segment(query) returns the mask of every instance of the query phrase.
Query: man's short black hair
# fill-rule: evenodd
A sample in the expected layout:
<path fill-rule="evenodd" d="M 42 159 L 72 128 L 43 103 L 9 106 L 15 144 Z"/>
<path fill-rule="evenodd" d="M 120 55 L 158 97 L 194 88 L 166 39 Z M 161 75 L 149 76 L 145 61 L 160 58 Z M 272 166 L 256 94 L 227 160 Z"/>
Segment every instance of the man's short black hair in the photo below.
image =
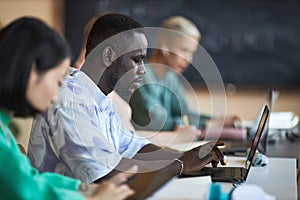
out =
<path fill-rule="evenodd" d="M 24 17 L 14 21 L 0 31 L 0 107 L 14 112 L 15 116 L 27 116 L 32 115 L 37 112 L 34 108 L 32 108 L 26 98 L 26 91 L 30 75 L 33 65 L 36 66 L 37 72 L 41 75 L 44 73 L 60 64 L 63 60 L 70 57 L 69 49 L 64 40 L 53 29 L 49 27 L 43 22 L 34 18 Z"/>
<path fill-rule="evenodd" d="M 143 28 L 143 26 L 139 23 L 130 17 L 122 14 L 110 13 L 112 14 L 107 14 L 102 16 L 95 21 L 91 29 L 87 40 L 86 51 L 86 56 L 99 44 L 110 37 L 128 30 Z"/>

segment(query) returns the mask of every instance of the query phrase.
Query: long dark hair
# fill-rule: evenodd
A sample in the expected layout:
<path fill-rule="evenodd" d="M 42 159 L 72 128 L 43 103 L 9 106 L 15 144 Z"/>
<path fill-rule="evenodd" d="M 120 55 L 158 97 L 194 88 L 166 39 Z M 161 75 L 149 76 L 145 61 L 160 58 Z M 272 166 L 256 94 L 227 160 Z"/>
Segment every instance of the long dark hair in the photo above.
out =
<path fill-rule="evenodd" d="M 35 114 L 36 110 L 30 105 L 26 99 L 26 91 L 32 66 L 35 65 L 37 70 L 40 75 L 57 66 L 65 59 L 70 57 L 70 52 L 68 47 L 62 37 L 51 28 L 49 27 L 43 22 L 38 19 L 28 17 L 24 17 L 14 21 L 0 31 L 0 108 L 4 108 L 8 110 L 13 111 L 15 116 L 29 116 Z"/>

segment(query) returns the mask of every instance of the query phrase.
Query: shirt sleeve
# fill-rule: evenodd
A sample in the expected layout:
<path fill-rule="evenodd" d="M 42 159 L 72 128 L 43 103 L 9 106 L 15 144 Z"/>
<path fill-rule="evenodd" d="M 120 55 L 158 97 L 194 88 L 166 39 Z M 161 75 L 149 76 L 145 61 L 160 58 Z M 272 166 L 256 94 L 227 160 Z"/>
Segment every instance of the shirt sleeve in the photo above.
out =
<path fill-rule="evenodd" d="M 49 126 L 52 134 L 50 141 L 52 148 L 55 153 L 69 170 L 73 173 L 73 177 L 77 178 L 87 183 L 91 183 L 107 174 L 115 168 L 122 158 L 118 151 L 119 141 L 117 137 L 111 137 L 110 133 L 107 129 L 111 126 L 107 125 L 108 121 L 107 116 L 104 112 L 100 110 L 94 105 L 86 105 L 83 103 L 76 103 L 64 103 L 64 105 L 55 107 L 48 111 Z"/>
<path fill-rule="evenodd" d="M 116 113 L 115 116 L 115 122 L 116 126 L 115 126 L 118 130 L 115 131 L 118 133 L 120 140 L 119 151 L 122 156 L 123 157 L 130 158 L 134 157 L 141 148 L 150 143 L 150 141 L 144 138 L 137 135 L 134 131 L 130 130 L 127 129 L 118 113 Z"/>
<path fill-rule="evenodd" d="M 64 200 L 73 199 L 78 200 L 84 199 L 82 195 L 77 191 L 80 181 L 52 173 L 45 173 L 39 174 L 37 170 L 30 165 L 29 161 L 26 156 L 17 151 L 16 153 L 9 148 L 1 143 L 0 146 L 0 162 L 6 164 L 1 167 L 0 172 L 0 177 L 1 197 L 5 199 L 24 199 L 28 200 L 35 199 L 43 199 Z"/>

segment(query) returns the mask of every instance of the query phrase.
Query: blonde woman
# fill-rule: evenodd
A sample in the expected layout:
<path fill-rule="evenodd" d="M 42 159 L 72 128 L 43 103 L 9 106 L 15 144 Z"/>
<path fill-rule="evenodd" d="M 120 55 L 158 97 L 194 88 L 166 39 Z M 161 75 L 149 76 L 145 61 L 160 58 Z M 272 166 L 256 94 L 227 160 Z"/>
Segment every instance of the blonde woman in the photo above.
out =
<path fill-rule="evenodd" d="M 147 73 L 144 77 L 144 85 L 137 90 L 131 97 L 129 102 L 133 112 L 132 115 L 132 120 L 134 123 L 136 129 L 155 130 L 168 131 L 181 129 L 186 132 L 196 132 L 198 128 L 205 126 L 205 120 L 209 119 L 209 116 L 200 116 L 200 114 L 193 112 L 189 109 L 182 84 L 177 74 L 182 74 L 187 68 L 191 62 L 195 51 L 196 51 L 201 38 L 201 34 L 195 24 L 187 18 L 180 16 L 173 16 L 168 18 L 162 23 L 162 27 L 170 30 L 174 32 L 174 34 L 164 34 L 163 32 L 159 35 L 157 40 L 159 49 L 155 49 L 150 58 L 146 69 Z M 189 126 L 182 121 L 183 115 L 187 115 L 189 120 Z M 165 123 L 161 123 L 165 118 Z"/>
<path fill-rule="evenodd" d="M 192 133 L 199 134 L 198 130 L 206 127 L 207 121 L 211 119 L 211 116 L 199 114 L 191 110 L 185 97 L 185 92 L 181 81 L 179 77 L 188 67 L 192 60 L 201 39 L 201 33 L 192 21 L 182 16 L 172 16 L 164 20 L 161 27 L 170 30 L 167 32 L 162 31 L 158 36 L 157 42 L 159 48 L 154 50 L 146 68 L 147 73 L 144 77 L 144 85 L 139 88 L 130 98 L 125 96 L 122 98 L 127 99 L 132 109 L 132 120 L 136 129 L 159 131 L 170 131 L 175 130 L 181 133 Z M 233 116 L 225 120 L 225 126 L 232 126 L 232 121 L 237 118 Z M 213 121 L 218 122 L 218 120 Z"/>

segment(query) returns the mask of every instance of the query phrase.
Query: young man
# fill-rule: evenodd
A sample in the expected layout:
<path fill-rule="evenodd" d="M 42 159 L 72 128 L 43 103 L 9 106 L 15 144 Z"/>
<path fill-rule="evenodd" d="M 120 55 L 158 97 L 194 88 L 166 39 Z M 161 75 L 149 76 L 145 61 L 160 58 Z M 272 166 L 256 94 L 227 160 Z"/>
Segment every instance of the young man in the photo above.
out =
<path fill-rule="evenodd" d="M 33 126 L 29 143 L 28 155 L 34 165 L 41 171 L 53 171 L 69 176 L 78 178 L 87 183 L 97 182 L 101 178 L 109 178 L 118 171 L 122 171 L 134 164 L 138 165 L 140 171 L 161 170 L 175 175 L 193 173 L 211 162 L 215 167 L 219 161 L 224 164 L 223 156 L 217 146 L 224 143 L 210 143 L 182 154 L 178 152 L 164 150 L 144 139 L 136 136 L 134 132 L 129 130 L 124 126 L 107 95 L 114 90 L 120 93 L 131 93 L 138 87 L 145 70 L 143 60 L 145 56 L 148 42 L 140 24 L 127 16 L 119 14 L 109 14 L 101 17 L 94 23 L 88 37 L 86 51 L 86 59 L 81 71 L 70 68 L 60 90 L 58 101 L 50 107 L 47 113 L 36 117 Z"/>

